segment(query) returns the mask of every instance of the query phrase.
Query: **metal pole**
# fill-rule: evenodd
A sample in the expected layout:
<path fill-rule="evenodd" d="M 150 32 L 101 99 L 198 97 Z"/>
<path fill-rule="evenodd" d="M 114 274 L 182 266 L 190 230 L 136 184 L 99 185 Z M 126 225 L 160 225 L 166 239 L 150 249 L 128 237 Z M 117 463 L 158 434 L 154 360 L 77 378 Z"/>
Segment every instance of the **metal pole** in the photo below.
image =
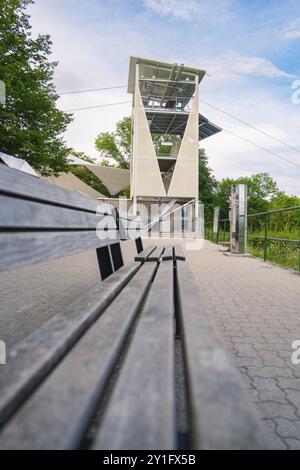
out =
<path fill-rule="evenodd" d="M 267 259 L 267 254 L 268 236 L 268 225 L 269 217 L 267 213 L 265 216 L 265 225 L 264 242 L 264 261 L 268 260 Z"/>

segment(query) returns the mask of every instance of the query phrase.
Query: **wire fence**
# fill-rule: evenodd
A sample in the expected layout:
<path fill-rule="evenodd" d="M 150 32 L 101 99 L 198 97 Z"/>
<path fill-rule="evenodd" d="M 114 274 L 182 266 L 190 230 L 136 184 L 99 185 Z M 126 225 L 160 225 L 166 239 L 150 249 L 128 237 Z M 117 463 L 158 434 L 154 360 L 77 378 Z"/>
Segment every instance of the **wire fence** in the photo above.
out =
<path fill-rule="evenodd" d="M 255 256 L 259 257 L 277 264 L 291 268 L 300 272 L 300 205 L 295 207 L 283 208 L 270 211 L 251 214 L 247 215 L 248 234 L 247 235 L 247 251 Z M 219 225 L 217 233 L 213 233 L 213 222 L 209 222 L 205 224 L 205 238 L 215 243 L 226 245 L 230 243 L 230 219 L 221 219 Z"/>

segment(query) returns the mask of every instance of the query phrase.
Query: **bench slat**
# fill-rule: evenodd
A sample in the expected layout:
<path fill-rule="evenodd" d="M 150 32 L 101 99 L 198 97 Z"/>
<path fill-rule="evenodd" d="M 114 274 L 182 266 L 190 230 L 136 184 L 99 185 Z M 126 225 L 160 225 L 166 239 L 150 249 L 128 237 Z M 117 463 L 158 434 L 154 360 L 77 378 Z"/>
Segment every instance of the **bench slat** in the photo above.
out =
<path fill-rule="evenodd" d="M 110 398 L 107 410 L 101 422 L 101 428 L 95 439 L 94 449 L 172 449 L 176 447 L 175 436 L 174 358 L 174 310 L 173 287 L 173 263 L 170 261 L 160 264 L 130 346 L 115 387 Z M 155 263 L 145 263 L 151 265 Z"/>
<path fill-rule="evenodd" d="M 210 319 L 204 299 L 199 298 L 199 292 L 192 273 L 186 262 L 177 260 L 178 295 L 185 368 L 187 380 L 187 400 L 189 404 L 189 423 L 192 430 L 192 436 L 191 449 L 268 449 L 268 443 L 254 409 L 244 389 L 237 371 L 233 365 L 223 343 L 222 339 Z"/>
<path fill-rule="evenodd" d="M 1 368 L 0 381 L 0 427 L 24 400 L 39 384 L 47 375 L 55 365 L 77 340 L 80 336 L 99 316 L 107 306 L 116 296 L 137 271 L 141 263 L 131 263 L 130 265 L 124 266 L 99 285 L 88 291 L 84 296 L 51 319 L 9 352 L 7 358 L 8 367 Z"/>
<path fill-rule="evenodd" d="M 25 198 L 59 205 L 69 207 L 95 212 L 99 206 L 99 202 L 88 197 L 59 187 L 36 177 L 14 169 L 9 168 L 4 165 L 0 165 L 0 194 L 7 194 L 21 198 Z"/>
<path fill-rule="evenodd" d="M 114 229 L 113 231 L 102 232 L 106 239 L 100 241 L 95 231 L 81 231 L 79 234 L 77 231 L 57 232 L 22 232 L 16 233 L 14 232 L 0 233 L 0 271 L 3 271 L 25 265 L 53 259 L 91 249 L 95 249 L 102 246 L 115 243 L 120 240 Z"/>
<path fill-rule="evenodd" d="M 156 249 L 147 257 L 146 261 L 153 262 L 158 262 L 160 259 L 164 251 L 164 247 L 156 247 Z"/>
<path fill-rule="evenodd" d="M 176 244 L 174 247 L 174 256 L 175 260 L 184 260 L 186 259 L 181 245 Z"/>
<path fill-rule="evenodd" d="M 148 247 L 137 255 L 136 257 L 135 255 L 135 261 L 144 262 L 145 262 L 150 255 L 155 249 L 157 247 L 153 246 L 150 246 Z"/>
<path fill-rule="evenodd" d="M 155 265 L 144 264 L 141 268 L 112 303 L 59 364 L 48 378 L 13 417 L 0 434 L 0 448 L 37 449 L 74 449 L 79 447 L 107 382 L 119 356 L 134 319 L 152 280 L 155 270 Z"/>
<path fill-rule="evenodd" d="M 163 261 L 168 261 L 173 260 L 173 246 L 171 245 L 167 245 L 165 248 L 162 258 Z"/>
<path fill-rule="evenodd" d="M 112 215 L 104 216 L 78 210 L 60 207 L 4 196 L 0 196 L 0 230 L 9 228 L 18 229 L 22 228 L 41 229 L 80 229 L 84 230 L 91 229 L 95 230 L 98 224 L 99 229 L 109 228 L 114 230 L 116 226 L 115 218 Z"/>

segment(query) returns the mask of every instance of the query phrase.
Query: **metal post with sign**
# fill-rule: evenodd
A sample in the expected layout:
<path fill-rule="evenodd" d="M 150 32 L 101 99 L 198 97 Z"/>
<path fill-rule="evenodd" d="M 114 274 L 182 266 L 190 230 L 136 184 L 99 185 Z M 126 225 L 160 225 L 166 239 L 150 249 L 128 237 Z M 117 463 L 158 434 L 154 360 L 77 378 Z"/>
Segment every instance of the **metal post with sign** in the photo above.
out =
<path fill-rule="evenodd" d="M 219 207 L 215 207 L 214 210 L 213 231 L 213 237 L 214 239 L 216 234 L 216 240 L 218 244 L 219 233 L 220 215 L 220 209 Z"/>
<path fill-rule="evenodd" d="M 247 185 L 242 184 L 232 185 L 231 196 L 231 213 L 230 217 L 231 235 L 231 252 L 237 254 L 241 254 L 246 253 L 247 243 Z"/>

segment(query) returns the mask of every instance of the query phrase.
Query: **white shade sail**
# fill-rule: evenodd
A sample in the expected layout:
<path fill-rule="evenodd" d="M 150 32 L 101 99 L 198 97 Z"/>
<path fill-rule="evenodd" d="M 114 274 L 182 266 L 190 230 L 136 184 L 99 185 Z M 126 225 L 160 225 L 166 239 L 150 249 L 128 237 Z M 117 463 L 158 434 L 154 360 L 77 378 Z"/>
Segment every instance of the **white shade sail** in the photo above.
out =
<path fill-rule="evenodd" d="M 36 172 L 25 160 L 8 155 L 1 152 L 0 153 L 0 158 L 3 162 L 5 164 L 9 167 L 35 176 L 39 176 Z"/>

